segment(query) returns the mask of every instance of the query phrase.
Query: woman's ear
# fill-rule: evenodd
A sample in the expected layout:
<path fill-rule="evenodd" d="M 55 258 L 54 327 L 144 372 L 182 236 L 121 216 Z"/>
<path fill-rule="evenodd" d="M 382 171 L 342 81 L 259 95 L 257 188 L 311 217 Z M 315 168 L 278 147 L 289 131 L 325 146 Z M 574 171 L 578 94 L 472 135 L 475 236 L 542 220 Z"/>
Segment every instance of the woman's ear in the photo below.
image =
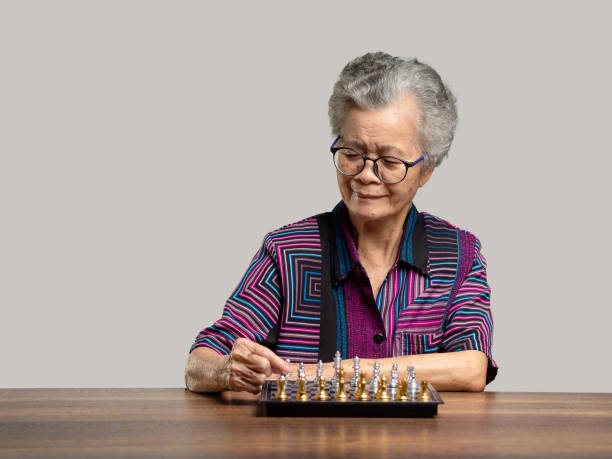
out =
<path fill-rule="evenodd" d="M 428 169 L 421 169 L 421 172 L 419 178 L 419 187 L 422 187 L 430 178 L 434 170 L 434 167 L 432 167 Z"/>

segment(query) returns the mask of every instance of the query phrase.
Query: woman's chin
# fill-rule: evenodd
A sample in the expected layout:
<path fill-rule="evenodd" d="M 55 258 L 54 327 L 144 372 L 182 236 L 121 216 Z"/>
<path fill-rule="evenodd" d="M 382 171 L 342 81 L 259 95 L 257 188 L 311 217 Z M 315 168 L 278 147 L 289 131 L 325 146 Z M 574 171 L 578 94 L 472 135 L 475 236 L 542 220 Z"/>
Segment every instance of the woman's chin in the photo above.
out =
<path fill-rule="evenodd" d="M 380 218 L 384 213 L 382 208 L 381 210 L 381 206 L 374 202 L 364 202 L 363 200 L 358 202 L 352 202 L 347 206 L 352 216 L 359 219 L 363 221 L 376 220 Z"/>

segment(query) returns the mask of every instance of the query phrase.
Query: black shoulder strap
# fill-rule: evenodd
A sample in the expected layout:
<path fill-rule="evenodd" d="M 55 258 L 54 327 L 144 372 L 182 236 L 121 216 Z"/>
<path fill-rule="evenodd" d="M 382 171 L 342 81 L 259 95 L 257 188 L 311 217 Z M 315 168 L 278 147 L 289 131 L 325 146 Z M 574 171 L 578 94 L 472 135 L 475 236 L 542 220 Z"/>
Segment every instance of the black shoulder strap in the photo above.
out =
<path fill-rule="evenodd" d="M 337 318 L 336 309 L 331 278 L 331 260 L 333 243 L 332 239 L 333 233 L 332 213 L 328 212 L 316 216 L 319 225 L 321 246 L 321 308 L 319 346 L 319 351 L 318 358 L 324 362 L 329 362 L 333 360 L 337 347 L 337 332 L 336 328 Z"/>

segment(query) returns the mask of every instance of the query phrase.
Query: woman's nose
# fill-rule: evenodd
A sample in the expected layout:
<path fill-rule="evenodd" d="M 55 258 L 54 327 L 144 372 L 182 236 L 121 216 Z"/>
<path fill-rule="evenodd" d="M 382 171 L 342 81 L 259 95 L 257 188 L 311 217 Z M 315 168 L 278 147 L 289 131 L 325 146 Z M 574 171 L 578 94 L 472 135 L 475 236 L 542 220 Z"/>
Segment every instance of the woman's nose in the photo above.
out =
<path fill-rule="evenodd" d="M 354 177 L 359 179 L 364 182 L 380 182 L 380 180 L 375 172 L 375 164 L 373 160 L 366 158 L 364 167 L 360 173 Z"/>

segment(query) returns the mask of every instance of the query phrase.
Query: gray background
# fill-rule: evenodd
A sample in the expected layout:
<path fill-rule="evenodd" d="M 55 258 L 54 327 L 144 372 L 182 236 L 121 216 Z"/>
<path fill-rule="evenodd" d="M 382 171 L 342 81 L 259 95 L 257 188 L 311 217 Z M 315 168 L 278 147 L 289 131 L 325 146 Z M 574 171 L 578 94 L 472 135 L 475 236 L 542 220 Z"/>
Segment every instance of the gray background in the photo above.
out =
<path fill-rule="evenodd" d="M 416 206 L 472 231 L 481 239 L 488 263 L 495 323 L 494 356 L 502 370 L 488 390 L 555 391 L 610 391 L 612 379 L 608 356 L 610 248 L 609 239 L 611 63 L 608 2 L 209 2 L 0 2 L 0 307 L 0 387 L 183 386 L 183 369 L 188 350 L 198 331 L 216 319 L 268 230 L 331 208 L 340 199 L 328 150 L 330 140 L 326 103 L 338 73 L 347 61 L 368 51 L 382 50 L 407 57 L 415 56 L 436 68 L 458 96 L 460 121 L 450 155 L 415 199 Z"/>

